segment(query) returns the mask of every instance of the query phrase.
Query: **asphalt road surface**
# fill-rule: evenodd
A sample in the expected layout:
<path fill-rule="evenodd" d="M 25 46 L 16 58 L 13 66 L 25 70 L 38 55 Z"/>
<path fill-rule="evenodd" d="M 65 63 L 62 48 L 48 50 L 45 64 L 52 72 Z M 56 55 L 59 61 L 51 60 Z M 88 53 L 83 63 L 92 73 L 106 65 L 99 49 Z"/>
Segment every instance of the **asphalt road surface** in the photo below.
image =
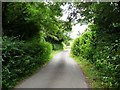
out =
<path fill-rule="evenodd" d="M 70 57 L 69 56 L 69 50 L 66 50 L 62 51 L 54 56 L 54 57 L 49 64 L 45 65 L 42 69 L 37 72 L 37 73 L 30 77 L 25 80 L 23 80 L 20 84 L 15 87 L 16 88 L 89 88 L 88 84 L 86 82 L 85 76 L 83 74 L 78 64 Z"/>

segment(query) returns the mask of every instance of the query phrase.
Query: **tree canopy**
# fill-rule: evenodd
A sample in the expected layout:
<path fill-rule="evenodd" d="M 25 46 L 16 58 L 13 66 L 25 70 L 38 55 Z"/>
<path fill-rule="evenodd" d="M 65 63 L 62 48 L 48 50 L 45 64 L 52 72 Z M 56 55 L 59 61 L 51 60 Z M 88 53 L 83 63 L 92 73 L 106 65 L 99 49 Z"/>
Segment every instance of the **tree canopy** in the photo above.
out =
<path fill-rule="evenodd" d="M 61 3 L 47 3 L 43 2 L 41 3 L 29 2 L 31 3 L 23 2 L 19 2 L 15 3 L 5 2 L 7 3 L 3 3 L 3 10 L 2 8 L 3 14 L 3 34 L 9 36 L 17 36 L 19 35 L 21 39 L 29 39 L 35 37 L 43 38 L 47 40 L 47 39 L 51 39 L 57 41 L 61 40 L 62 41 L 63 41 L 69 37 L 68 33 L 67 32 L 71 30 L 71 26 L 69 22 L 68 21 L 64 21 L 60 20 L 60 18 L 62 15 L 62 9 L 60 7 Z"/>

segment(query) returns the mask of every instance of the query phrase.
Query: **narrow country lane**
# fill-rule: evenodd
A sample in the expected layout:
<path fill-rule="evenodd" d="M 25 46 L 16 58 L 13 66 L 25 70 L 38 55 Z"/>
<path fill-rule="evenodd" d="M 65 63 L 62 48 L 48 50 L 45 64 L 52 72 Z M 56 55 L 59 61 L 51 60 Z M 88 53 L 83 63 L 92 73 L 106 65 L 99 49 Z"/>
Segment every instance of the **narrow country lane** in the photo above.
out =
<path fill-rule="evenodd" d="M 44 68 L 40 70 L 35 74 L 29 78 L 25 80 L 15 87 L 16 88 L 88 88 L 88 86 L 86 82 L 85 78 L 81 70 L 80 69 L 79 65 L 77 65 L 77 63 L 70 57 L 69 56 L 69 51 L 71 50 L 66 50 L 62 51 L 54 56 L 54 57 L 48 65 L 44 66 Z"/>

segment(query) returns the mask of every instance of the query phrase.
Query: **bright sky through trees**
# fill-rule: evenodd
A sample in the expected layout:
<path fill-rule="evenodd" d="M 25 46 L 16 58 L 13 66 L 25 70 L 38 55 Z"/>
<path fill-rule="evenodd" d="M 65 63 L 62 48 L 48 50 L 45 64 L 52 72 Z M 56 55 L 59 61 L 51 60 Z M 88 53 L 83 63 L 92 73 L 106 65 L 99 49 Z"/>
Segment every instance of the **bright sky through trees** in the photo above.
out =
<path fill-rule="evenodd" d="M 84 32 L 87 27 L 87 25 L 81 25 L 81 26 L 78 24 L 74 25 L 76 26 L 72 26 L 71 38 L 75 39 L 76 38 L 81 34 Z"/>
<path fill-rule="evenodd" d="M 84 32 L 88 25 L 83 25 L 77 24 L 73 26 L 72 27 L 72 32 L 70 33 L 70 37 L 73 39 L 77 38 L 78 36 Z M 60 18 L 63 20 L 67 20 L 67 15 L 68 17 L 69 12 L 65 11 L 68 9 L 69 5 L 67 3 L 65 6 L 61 6 L 61 7 L 63 10 L 63 16 Z"/>

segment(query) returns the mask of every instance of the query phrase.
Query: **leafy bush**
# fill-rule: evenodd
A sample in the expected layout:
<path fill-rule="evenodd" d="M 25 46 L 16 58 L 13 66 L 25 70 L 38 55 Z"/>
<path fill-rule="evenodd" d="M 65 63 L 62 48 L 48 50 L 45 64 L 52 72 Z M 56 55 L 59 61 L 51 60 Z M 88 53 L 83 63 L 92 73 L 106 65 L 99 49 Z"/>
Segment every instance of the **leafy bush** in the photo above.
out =
<path fill-rule="evenodd" d="M 76 55 L 74 56 L 79 56 L 80 54 L 79 50 L 80 52 L 80 45 L 79 38 L 76 38 L 73 43 L 71 48 L 72 50 L 72 54 Z"/>
<path fill-rule="evenodd" d="M 45 63 L 46 61 L 47 63 L 50 54 L 52 50 L 52 48 L 51 44 L 47 43 L 48 42 L 35 43 L 20 41 L 15 38 L 9 38 L 4 36 L 3 39 L 2 56 L 3 60 L 2 58 L 2 87 L 5 88 L 12 88 L 17 82 L 18 81 L 20 80 L 27 75 L 28 75 L 34 71 L 32 70 L 34 70 Z"/>
<path fill-rule="evenodd" d="M 71 48 L 72 49 L 71 51 L 73 55 L 78 56 L 84 58 L 88 60 L 95 65 L 95 67 L 99 72 L 100 70 L 101 81 L 102 79 L 102 84 L 106 87 L 115 87 L 119 88 L 120 86 L 120 75 L 118 74 L 120 71 L 120 43 L 119 32 L 118 34 L 114 33 L 110 34 L 101 32 L 97 32 L 98 28 L 96 29 L 95 30 L 96 26 L 94 24 L 93 26 L 89 26 L 88 30 L 78 38 L 74 40 L 73 44 Z"/>

